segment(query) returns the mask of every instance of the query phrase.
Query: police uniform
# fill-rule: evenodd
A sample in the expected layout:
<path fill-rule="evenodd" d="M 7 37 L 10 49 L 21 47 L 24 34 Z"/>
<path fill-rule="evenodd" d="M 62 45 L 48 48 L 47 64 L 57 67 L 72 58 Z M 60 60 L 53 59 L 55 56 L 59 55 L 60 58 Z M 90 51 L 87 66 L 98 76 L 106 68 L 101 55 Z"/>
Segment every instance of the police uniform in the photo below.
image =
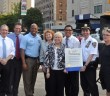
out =
<path fill-rule="evenodd" d="M 84 96 L 90 96 L 90 94 L 93 96 L 99 96 L 98 87 L 96 83 L 96 69 L 95 60 L 97 56 L 98 50 L 98 42 L 93 38 L 89 35 L 88 38 L 85 39 L 84 37 L 81 41 L 81 46 L 83 54 L 83 63 L 86 68 L 85 71 L 81 72 L 80 74 L 81 86 L 83 90 L 84 94 Z M 93 58 L 92 59 L 87 66 L 86 64 L 85 66 L 86 61 L 87 63 L 88 57 L 92 54 L 93 54 Z M 90 28 L 86 26 L 82 27 L 82 30 L 90 30 Z"/>

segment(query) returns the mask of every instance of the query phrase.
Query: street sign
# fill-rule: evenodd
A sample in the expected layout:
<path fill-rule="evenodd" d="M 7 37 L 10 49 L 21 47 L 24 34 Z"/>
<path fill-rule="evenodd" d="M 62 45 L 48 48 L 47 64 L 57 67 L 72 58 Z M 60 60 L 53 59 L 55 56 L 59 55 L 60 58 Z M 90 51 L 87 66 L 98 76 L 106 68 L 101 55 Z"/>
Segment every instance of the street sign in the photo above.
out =
<path fill-rule="evenodd" d="M 27 4 L 26 0 L 21 0 L 21 15 L 26 15 L 27 11 Z"/>

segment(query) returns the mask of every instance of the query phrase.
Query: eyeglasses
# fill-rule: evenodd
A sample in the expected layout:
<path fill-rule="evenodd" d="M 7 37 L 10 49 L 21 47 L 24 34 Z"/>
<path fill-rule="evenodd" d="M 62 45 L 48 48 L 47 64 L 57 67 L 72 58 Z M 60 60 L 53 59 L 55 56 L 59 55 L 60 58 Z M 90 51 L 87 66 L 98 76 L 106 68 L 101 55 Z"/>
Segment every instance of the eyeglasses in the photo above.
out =
<path fill-rule="evenodd" d="M 74 30 L 69 30 L 65 29 L 65 31 L 72 31 Z"/>
<path fill-rule="evenodd" d="M 110 36 L 110 35 L 106 34 L 101 34 L 104 36 L 108 36 L 106 37 Z"/>

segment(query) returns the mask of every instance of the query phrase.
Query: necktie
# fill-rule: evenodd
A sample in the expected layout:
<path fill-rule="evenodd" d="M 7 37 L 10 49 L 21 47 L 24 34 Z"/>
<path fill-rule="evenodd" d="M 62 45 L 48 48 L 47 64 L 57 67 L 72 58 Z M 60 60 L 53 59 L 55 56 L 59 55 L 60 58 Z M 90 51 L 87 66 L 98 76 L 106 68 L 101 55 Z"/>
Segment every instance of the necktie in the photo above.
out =
<path fill-rule="evenodd" d="M 19 59 L 20 57 L 20 51 L 19 42 L 19 38 L 20 37 L 16 36 L 16 58 Z"/>
<path fill-rule="evenodd" d="M 3 48 L 3 58 L 6 58 L 6 48 L 5 39 L 2 40 Z"/>
<path fill-rule="evenodd" d="M 66 36 L 66 48 L 68 48 L 68 38 Z"/>

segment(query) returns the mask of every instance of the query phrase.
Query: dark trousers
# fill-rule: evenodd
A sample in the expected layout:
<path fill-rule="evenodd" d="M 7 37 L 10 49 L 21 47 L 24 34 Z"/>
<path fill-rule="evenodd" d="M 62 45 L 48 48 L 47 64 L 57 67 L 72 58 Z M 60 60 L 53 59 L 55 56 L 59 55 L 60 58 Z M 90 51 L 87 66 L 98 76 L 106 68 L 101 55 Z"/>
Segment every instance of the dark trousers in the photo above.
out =
<path fill-rule="evenodd" d="M 14 58 L 13 60 L 11 74 L 11 80 L 12 88 L 12 92 L 13 96 L 18 96 L 18 89 L 21 76 L 22 70 L 22 63 L 21 59 L 18 59 Z"/>
<path fill-rule="evenodd" d="M 86 69 L 85 71 L 80 73 L 81 86 L 83 90 L 84 94 L 84 96 L 90 96 L 91 93 L 91 96 L 99 96 L 98 87 L 96 83 L 96 67 L 93 66 L 93 63 L 92 65 L 90 64 Z"/>
<path fill-rule="evenodd" d="M 45 86 L 46 96 L 49 96 L 49 77 L 47 80 L 46 75 L 46 73 L 44 73 L 45 82 Z"/>
<path fill-rule="evenodd" d="M 6 93 L 7 95 L 8 96 L 10 95 L 11 96 L 11 87 L 10 80 L 11 66 L 12 60 L 9 60 L 6 65 L 2 65 L 0 62 L 0 96 L 5 96 Z"/>
<path fill-rule="evenodd" d="M 76 72 L 71 71 L 73 72 L 68 72 L 68 74 L 66 74 L 65 79 L 65 92 L 66 96 L 78 96 L 79 90 L 79 72 L 75 71 Z"/>
<path fill-rule="evenodd" d="M 50 96 L 64 96 L 64 75 L 65 77 L 63 70 L 52 70 L 51 69 L 50 74 L 49 87 L 50 85 L 49 89 L 50 87 L 49 92 L 50 90 L 49 95 Z"/>

